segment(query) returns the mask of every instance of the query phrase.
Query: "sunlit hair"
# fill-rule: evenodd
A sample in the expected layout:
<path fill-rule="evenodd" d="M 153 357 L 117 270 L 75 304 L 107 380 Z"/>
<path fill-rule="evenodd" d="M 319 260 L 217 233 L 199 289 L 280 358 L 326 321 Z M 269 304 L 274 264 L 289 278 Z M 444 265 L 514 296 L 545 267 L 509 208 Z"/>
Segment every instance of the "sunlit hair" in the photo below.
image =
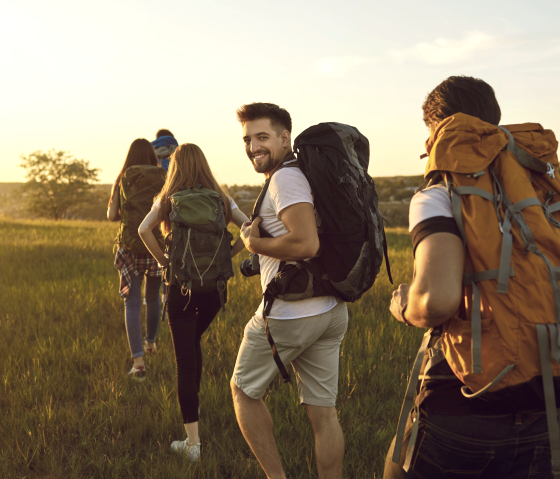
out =
<path fill-rule="evenodd" d="M 159 195 L 156 197 L 155 201 L 160 201 L 159 216 L 158 216 L 161 223 L 161 229 L 164 235 L 168 234 L 171 230 L 169 215 L 171 211 L 171 205 L 170 196 L 177 192 L 183 186 L 189 188 L 196 185 L 202 185 L 203 187 L 214 191 L 221 195 L 224 203 L 224 211 L 226 224 L 230 222 L 232 217 L 232 213 L 230 201 L 216 180 L 211 170 L 207 160 L 201 149 L 195 144 L 186 143 L 178 147 L 171 156 L 168 172 L 165 183 Z"/>
<path fill-rule="evenodd" d="M 113 185 L 109 204 L 111 204 L 113 197 L 116 188 L 120 186 L 123 175 L 127 168 L 138 165 L 145 165 L 158 166 L 158 158 L 152 145 L 147 139 L 137 139 L 132 142 L 122 168 L 118 176 Z"/>
<path fill-rule="evenodd" d="M 492 87 L 481 79 L 465 76 L 451 76 L 438 85 L 427 97 L 422 107 L 424 123 L 430 128 L 445 119 L 457 113 L 462 113 L 479 118 L 481 120 L 495 125 L 499 124 L 501 117 L 501 111 Z"/>
<path fill-rule="evenodd" d="M 292 131 L 292 121 L 289 112 L 275 104 L 258 102 L 258 103 L 245 104 L 236 111 L 238 121 L 243 125 L 249 121 L 252 121 L 265 118 L 269 119 L 272 127 L 276 130 L 278 136 L 285 130 L 291 133 Z"/>

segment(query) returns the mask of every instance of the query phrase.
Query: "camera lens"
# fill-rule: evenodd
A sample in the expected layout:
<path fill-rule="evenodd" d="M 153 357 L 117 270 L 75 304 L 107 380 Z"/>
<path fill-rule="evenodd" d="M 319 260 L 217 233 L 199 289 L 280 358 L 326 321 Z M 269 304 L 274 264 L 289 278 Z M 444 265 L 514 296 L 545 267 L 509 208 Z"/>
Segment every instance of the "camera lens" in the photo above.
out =
<path fill-rule="evenodd" d="M 254 275 L 255 274 L 252 270 L 252 266 L 251 261 L 252 260 L 248 259 L 243 261 L 240 264 L 240 270 L 242 274 L 246 277 L 250 277 Z"/>
<path fill-rule="evenodd" d="M 246 277 L 251 277 L 255 275 L 260 274 L 260 265 L 258 255 L 254 254 L 251 254 L 249 259 L 242 261 L 240 265 L 240 270 L 242 274 Z"/>

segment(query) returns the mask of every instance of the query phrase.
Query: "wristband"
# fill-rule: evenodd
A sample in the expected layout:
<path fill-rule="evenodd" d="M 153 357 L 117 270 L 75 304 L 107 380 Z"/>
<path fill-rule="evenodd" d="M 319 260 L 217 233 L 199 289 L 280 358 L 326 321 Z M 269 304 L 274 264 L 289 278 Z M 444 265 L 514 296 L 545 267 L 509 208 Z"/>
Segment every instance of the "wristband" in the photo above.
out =
<path fill-rule="evenodd" d="M 407 304 L 405 304 L 401 311 L 401 316 L 403 320 L 404 323 L 408 326 L 413 326 L 412 323 L 411 323 L 407 320 L 405 316 L 405 312 L 407 308 Z"/>

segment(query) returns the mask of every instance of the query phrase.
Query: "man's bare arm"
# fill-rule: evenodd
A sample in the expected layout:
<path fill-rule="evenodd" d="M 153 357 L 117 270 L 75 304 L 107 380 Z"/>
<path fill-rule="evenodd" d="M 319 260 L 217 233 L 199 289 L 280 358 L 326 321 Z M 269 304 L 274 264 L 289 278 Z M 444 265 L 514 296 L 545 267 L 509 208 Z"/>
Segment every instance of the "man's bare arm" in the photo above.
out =
<path fill-rule="evenodd" d="M 258 217 L 251 223 L 245 223 L 241 229 L 241 236 L 247 249 L 253 253 L 260 254 L 284 261 L 295 261 L 314 257 L 319 249 L 319 242 L 313 205 L 309 203 L 298 203 L 288 207 L 281 211 L 279 217 L 288 232 L 284 235 L 273 238 L 261 238 L 259 233 L 258 226 L 262 220 Z"/>
<path fill-rule="evenodd" d="M 391 312 L 398 318 L 398 312 L 406 303 L 405 319 L 415 326 L 428 328 L 440 325 L 454 315 L 458 309 L 462 298 L 462 282 L 464 267 L 464 252 L 463 245 L 459 237 L 452 233 L 434 233 L 421 241 L 416 250 L 415 263 L 415 276 L 411 285 L 400 285 L 398 290 L 393 293 L 393 299 L 391 305 Z"/>

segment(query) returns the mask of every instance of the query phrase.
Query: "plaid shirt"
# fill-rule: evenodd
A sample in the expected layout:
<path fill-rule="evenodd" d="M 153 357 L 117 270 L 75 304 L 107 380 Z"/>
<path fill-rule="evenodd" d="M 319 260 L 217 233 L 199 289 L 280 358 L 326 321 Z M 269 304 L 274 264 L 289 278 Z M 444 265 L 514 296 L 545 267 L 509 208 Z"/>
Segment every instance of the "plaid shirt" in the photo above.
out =
<path fill-rule="evenodd" d="M 132 275 L 137 276 L 142 275 L 162 277 L 162 270 L 159 268 L 157 260 L 148 254 L 132 254 L 124 248 L 119 248 L 116 254 L 114 266 L 120 271 L 120 288 L 119 293 L 123 299 L 129 295 L 132 279 Z"/>

